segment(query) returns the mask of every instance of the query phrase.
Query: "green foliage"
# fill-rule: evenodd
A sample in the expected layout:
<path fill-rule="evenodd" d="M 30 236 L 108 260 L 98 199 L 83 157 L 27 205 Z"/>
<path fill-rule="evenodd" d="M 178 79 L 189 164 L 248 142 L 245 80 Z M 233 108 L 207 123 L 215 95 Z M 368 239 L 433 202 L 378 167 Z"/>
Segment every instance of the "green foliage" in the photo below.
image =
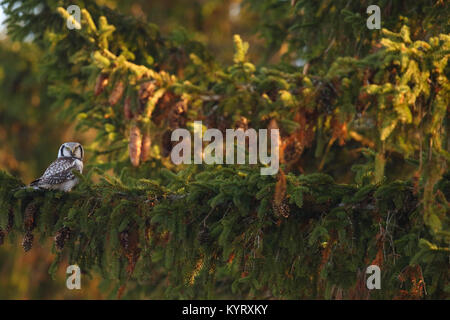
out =
<path fill-rule="evenodd" d="M 120 295 L 126 286 L 126 297 L 208 298 L 237 296 L 247 298 L 362 298 L 369 295 L 363 284 L 365 268 L 372 263 L 382 267 L 383 291 L 369 294 L 373 298 L 423 298 L 427 292 L 426 298 L 443 298 L 448 290 L 449 200 L 449 124 L 448 120 L 450 39 L 448 35 L 448 6 L 441 1 L 422 2 L 403 16 L 404 5 L 382 0 L 387 15 L 381 31 L 369 31 L 363 23 L 367 1 L 246 1 L 247 6 L 265 17 L 261 31 L 268 42 L 267 59 L 284 46 L 288 48 L 280 64 L 252 63 L 248 43 L 235 34 L 233 59 L 229 65 L 221 65 L 204 46 L 179 29 L 165 36 L 157 27 L 92 3 L 78 2 L 83 7 L 80 31 L 64 27 L 69 15 L 61 4 L 50 1 L 5 1 L 10 36 L 21 39 L 31 33 L 44 54 L 41 73 L 51 84 L 48 89 L 60 116 L 76 121 L 78 130 L 96 129 L 96 139 L 87 149 L 89 170 L 75 190 L 67 194 L 18 188 L 21 182 L 3 172 L 0 177 L 0 224 L 2 235 L 31 231 L 43 238 L 54 236 L 57 256 L 50 272 L 54 272 L 63 254 L 87 272 L 98 272 L 105 281 L 101 286 Z M 281 133 L 281 168 L 278 177 L 260 176 L 258 166 L 218 166 L 200 165 L 174 167 L 168 156 L 173 145 L 169 134 L 178 127 L 192 129 L 193 121 L 201 119 L 208 128 L 279 128 Z M 305 65 L 299 68 L 293 61 L 304 59 Z M 41 11 L 32 11 L 40 3 Z"/>
<path fill-rule="evenodd" d="M 34 217 L 36 223 L 35 232 L 41 237 L 55 236 L 56 264 L 62 254 L 67 254 L 71 263 L 77 263 L 85 273 L 94 271 L 118 285 L 131 287 L 126 297 L 137 297 L 148 288 L 163 282 L 172 283 L 163 293 L 166 298 L 213 298 L 224 293 L 249 298 L 262 298 L 268 291 L 273 298 L 326 298 L 326 288 L 336 287 L 350 292 L 356 287 L 358 270 L 363 270 L 378 257 L 384 279 L 394 279 L 384 283 L 383 294 L 373 293 L 374 298 L 395 298 L 399 293 L 400 279 L 394 278 L 407 266 L 421 264 L 425 281 L 433 284 L 433 290 L 428 289 L 428 298 L 443 297 L 448 274 L 448 235 L 437 243 L 431 231 L 424 232 L 418 199 L 411 183 L 395 182 L 378 186 L 370 185 L 356 192 L 353 186 L 336 184 L 329 176 L 320 174 L 288 176 L 286 197 L 294 200 L 288 207 L 289 216 L 284 218 L 266 204 L 272 203 L 275 180 L 271 177 L 261 178 L 256 167 L 235 169 L 211 167 L 182 182 L 182 193 L 177 182 L 169 189 L 141 180 L 133 180 L 132 187 L 106 180 L 96 185 L 86 179 L 72 193 L 65 193 L 27 189 L 16 189 L 22 185 L 18 180 L 1 172 L 1 221 L 7 220 L 9 210 L 14 211 L 15 223 L 8 235 L 24 231 L 25 210 L 26 204 L 32 202 L 39 205 Z M 446 189 L 439 190 L 444 195 L 439 202 L 448 208 L 450 195 Z M 450 183 L 445 177 L 438 185 L 444 186 Z M 61 233 L 64 228 L 68 235 L 62 242 Z M 179 181 L 179 177 L 172 175 L 172 182 Z"/>
<path fill-rule="evenodd" d="M 273 55 L 284 45 L 288 44 L 288 50 L 284 52 L 284 60 L 290 62 L 299 58 L 311 64 L 311 68 L 319 72 L 326 73 L 330 64 L 335 60 L 336 56 L 351 56 L 364 57 L 370 52 L 375 41 L 379 39 L 380 34 L 379 30 L 371 30 L 366 27 L 366 20 L 369 16 L 366 11 L 370 5 L 378 5 L 381 10 L 381 27 L 399 32 L 402 24 L 408 24 L 412 29 L 411 34 L 423 36 L 427 34 L 436 36 L 440 33 L 446 34 L 450 33 L 450 26 L 448 19 L 450 7 L 443 1 L 429 1 L 423 0 L 415 1 L 413 6 L 409 1 L 395 1 L 383 0 L 373 1 L 363 0 L 359 1 L 331 0 L 314 1 L 302 0 L 283 1 L 273 0 L 245 0 L 244 5 L 258 14 L 256 30 L 266 40 L 268 48 L 268 55 Z"/>

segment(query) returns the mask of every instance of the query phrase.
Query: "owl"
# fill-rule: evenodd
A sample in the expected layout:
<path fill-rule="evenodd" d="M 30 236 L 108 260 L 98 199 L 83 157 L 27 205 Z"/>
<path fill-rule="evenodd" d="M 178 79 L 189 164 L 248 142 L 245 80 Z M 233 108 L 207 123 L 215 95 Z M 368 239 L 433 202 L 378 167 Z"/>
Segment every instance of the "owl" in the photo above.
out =
<path fill-rule="evenodd" d="M 74 142 L 65 142 L 59 149 L 57 159 L 51 163 L 42 176 L 38 179 L 30 183 L 30 187 L 37 189 L 47 189 L 58 190 L 68 192 L 79 182 L 77 177 L 73 174 L 72 170 L 76 170 L 81 173 L 83 169 L 83 162 L 84 150 L 80 143 Z"/>

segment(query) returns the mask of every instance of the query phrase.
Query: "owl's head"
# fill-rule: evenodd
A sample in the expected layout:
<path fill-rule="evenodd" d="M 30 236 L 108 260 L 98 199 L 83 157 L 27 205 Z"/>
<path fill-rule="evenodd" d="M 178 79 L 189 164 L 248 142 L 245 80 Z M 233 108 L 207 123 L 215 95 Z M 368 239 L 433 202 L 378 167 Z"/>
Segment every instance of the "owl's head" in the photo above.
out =
<path fill-rule="evenodd" d="M 84 150 L 80 143 L 76 142 L 64 142 L 59 149 L 58 155 L 58 159 L 60 157 L 74 157 L 78 159 L 83 160 L 84 154 Z"/>

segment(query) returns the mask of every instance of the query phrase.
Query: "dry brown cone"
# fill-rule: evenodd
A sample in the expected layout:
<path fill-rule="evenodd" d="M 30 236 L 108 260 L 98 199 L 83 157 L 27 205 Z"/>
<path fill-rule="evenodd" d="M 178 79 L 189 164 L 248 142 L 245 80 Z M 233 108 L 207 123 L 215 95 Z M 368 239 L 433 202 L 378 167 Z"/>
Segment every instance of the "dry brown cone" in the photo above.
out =
<path fill-rule="evenodd" d="M 11 230 L 13 226 L 14 222 L 14 213 L 12 208 L 9 208 L 8 211 L 8 222 L 6 228 L 6 233 L 9 233 Z"/>
<path fill-rule="evenodd" d="M 131 274 L 134 270 L 135 265 L 139 257 L 140 252 L 140 248 L 138 246 L 139 239 L 138 238 L 138 231 L 135 229 L 129 230 L 131 231 L 126 230 L 119 233 L 119 240 L 124 254 L 127 258 L 128 262 L 127 271 L 128 274 Z"/>
<path fill-rule="evenodd" d="M 168 91 L 166 91 L 162 97 L 158 100 L 158 108 L 162 110 L 171 108 L 174 104 L 177 99 L 177 95 L 176 97 L 172 92 Z M 178 101 L 181 103 L 188 103 L 186 102 L 182 100 L 183 101 Z M 186 107 L 187 109 L 187 104 Z"/>
<path fill-rule="evenodd" d="M 133 124 L 130 129 L 129 148 L 129 154 L 132 165 L 136 167 L 139 166 L 141 151 L 142 141 L 141 132 L 139 128 L 136 124 Z"/>
<path fill-rule="evenodd" d="M 204 227 L 201 227 L 198 234 L 197 233 L 197 238 L 201 245 L 209 244 L 211 241 L 212 240 L 209 228 L 206 226 L 202 226 Z"/>
<path fill-rule="evenodd" d="M 0 230 L 0 245 L 2 245 L 6 236 L 10 231 L 12 228 L 14 221 L 13 211 L 12 208 L 9 208 L 8 211 L 8 221 L 6 227 L 6 228 L 4 231 L 1 227 Z"/>
<path fill-rule="evenodd" d="M 150 155 L 151 141 L 150 133 L 148 132 L 149 131 L 145 132 L 142 138 L 141 152 L 140 157 L 140 161 L 143 162 L 147 161 L 148 160 Z"/>
<path fill-rule="evenodd" d="M 155 107 L 151 114 L 152 122 L 159 126 L 167 120 L 170 128 L 174 124 L 173 119 L 173 113 L 175 109 L 177 103 L 178 97 L 169 91 L 166 91 L 158 100 Z M 184 119 L 183 117 L 181 123 L 183 123 Z M 177 121 L 174 122 L 177 124 Z"/>
<path fill-rule="evenodd" d="M 63 249 L 66 242 L 69 239 L 70 235 L 70 229 L 67 227 L 61 227 L 63 228 L 59 229 L 55 236 L 55 245 L 58 251 Z"/>
<path fill-rule="evenodd" d="M 127 252 L 129 248 L 129 235 L 128 231 L 122 231 L 124 232 L 120 232 L 119 237 L 120 243 L 123 249 Z"/>
<path fill-rule="evenodd" d="M 36 203 L 32 202 L 30 202 L 27 206 L 25 210 L 24 221 L 25 230 L 27 231 L 31 231 L 34 229 L 35 225 L 35 216 L 38 209 L 38 205 Z"/>
<path fill-rule="evenodd" d="M 125 86 L 123 82 L 122 81 L 118 81 L 112 91 L 109 97 L 108 101 L 111 106 L 114 106 L 119 101 L 123 94 L 125 89 Z"/>
<path fill-rule="evenodd" d="M 171 137 L 172 132 L 171 130 L 167 130 L 163 133 L 162 140 L 162 153 L 163 157 L 167 157 L 171 152 L 173 147 L 173 142 L 172 144 Z"/>
<path fill-rule="evenodd" d="M 107 74 L 101 74 L 97 77 L 96 82 L 94 92 L 96 96 L 100 95 L 104 90 L 108 83 L 109 79 Z"/>
<path fill-rule="evenodd" d="M 274 212 L 277 216 L 283 216 L 284 218 L 288 218 L 290 213 L 290 209 L 288 203 L 287 205 L 286 201 L 282 201 L 280 204 L 276 204 L 274 200 L 272 203 L 272 207 Z"/>
<path fill-rule="evenodd" d="M 126 281 L 119 289 L 117 293 L 117 298 L 120 300 L 125 291 L 126 286 L 132 275 L 135 268 L 137 262 L 140 256 L 140 252 L 141 250 L 138 246 L 138 230 L 135 229 L 130 231 L 126 230 L 119 233 L 119 240 L 124 254 L 128 260 L 128 264 L 126 270 L 128 275 Z"/>
<path fill-rule="evenodd" d="M 148 100 L 153 94 L 156 88 L 154 81 L 146 81 L 148 82 L 143 82 L 140 87 L 138 95 L 139 99 L 139 109 L 141 112 L 145 110 L 145 107 Z"/>
<path fill-rule="evenodd" d="M 130 120 L 134 117 L 133 113 L 131 109 L 131 98 L 127 96 L 124 102 L 124 117 L 129 120 Z"/>
<path fill-rule="evenodd" d="M 29 251 L 32 248 L 34 236 L 33 235 L 30 231 L 27 231 L 27 232 L 24 237 L 22 243 L 23 248 L 25 252 Z"/>
<path fill-rule="evenodd" d="M 289 139 L 286 144 L 283 144 L 283 149 L 284 161 L 288 163 L 298 160 L 303 151 L 303 145 L 294 137 L 293 139 Z"/>
<path fill-rule="evenodd" d="M 186 121 L 184 117 L 183 116 L 186 112 L 188 108 L 187 102 L 185 100 L 181 100 L 172 106 L 170 111 L 168 115 L 168 120 L 169 126 L 171 129 L 175 129 L 180 127 L 184 127 Z"/>

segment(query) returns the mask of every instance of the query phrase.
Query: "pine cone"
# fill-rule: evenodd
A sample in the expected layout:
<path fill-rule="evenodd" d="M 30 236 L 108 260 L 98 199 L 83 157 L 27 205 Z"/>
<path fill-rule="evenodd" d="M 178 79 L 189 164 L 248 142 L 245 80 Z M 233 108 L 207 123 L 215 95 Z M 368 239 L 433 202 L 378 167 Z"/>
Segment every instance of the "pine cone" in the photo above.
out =
<path fill-rule="evenodd" d="M 143 162 L 147 161 L 149 158 L 150 154 L 151 142 L 151 138 L 149 132 L 147 132 L 143 135 L 141 149 L 140 161 Z"/>
<path fill-rule="evenodd" d="M 201 228 L 197 236 L 198 241 L 203 245 L 207 244 L 211 242 L 211 237 L 209 229 L 207 226 L 205 226 Z"/>
<path fill-rule="evenodd" d="M 129 235 L 127 231 L 122 231 L 124 232 L 120 232 L 119 237 L 120 242 L 122 247 L 125 251 L 128 251 L 129 247 Z"/>
<path fill-rule="evenodd" d="M 163 135 L 162 138 L 162 153 L 163 157 L 165 157 L 169 156 L 172 150 L 173 146 L 171 139 L 172 130 L 166 130 Z"/>
<path fill-rule="evenodd" d="M 6 233 L 9 233 L 13 226 L 14 222 L 14 213 L 12 208 L 9 208 L 8 213 L 8 223 L 6 227 Z"/>
<path fill-rule="evenodd" d="M 55 239 L 55 245 L 58 251 L 63 249 L 66 242 L 70 237 L 70 229 L 67 227 L 61 227 L 63 228 L 59 229 L 55 236 L 54 241 Z"/>
<path fill-rule="evenodd" d="M 131 109 L 131 98 L 129 97 L 127 97 L 124 102 L 124 117 L 129 120 L 130 120 L 134 117 L 133 113 Z"/>
<path fill-rule="evenodd" d="M 274 212 L 277 216 L 283 216 L 284 218 L 288 218 L 290 213 L 290 209 L 288 204 L 283 200 L 280 204 L 276 204 L 274 200 L 272 203 L 272 207 Z"/>
<path fill-rule="evenodd" d="M 25 230 L 27 231 L 31 231 L 34 229 L 35 225 L 35 216 L 38 209 L 38 205 L 34 202 L 30 202 L 27 206 L 25 210 L 24 221 Z"/>
<path fill-rule="evenodd" d="M 293 139 L 290 141 L 288 141 L 283 153 L 284 158 L 285 162 L 290 163 L 290 162 L 298 160 L 301 155 L 303 151 L 303 145 L 297 139 Z"/>
<path fill-rule="evenodd" d="M 139 109 L 141 112 L 146 109 L 145 108 L 146 104 L 148 100 L 153 94 L 156 88 L 154 81 L 148 81 L 141 84 L 138 95 L 139 97 Z"/>
<path fill-rule="evenodd" d="M 111 106 L 114 106 L 119 101 L 122 96 L 124 92 L 125 86 L 123 82 L 122 81 L 118 81 L 115 86 L 109 97 L 108 101 Z"/>
<path fill-rule="evenodd" d="M 174 105 L 176 98 L 176 97 L 172 92 L 168 91 L 166 91 L 163 95 L 158 101 L 157 106 L 158 104 L 158 109 L 162 110 L 170 108 Z"/>
<path fill-rule="evenodd" d="M 129 154 L 131 162 L 133 166 L 137 167 L 139 164 L 141 153 L 142 140 L 141 136 L 141 132 L 139 128 L 135 123 L 131 128 L 130 131 L 129 150 Z"/>
<path fill-rule="evenodd" d="M 12 208 L 9 208 L 8 211 L 8 221 L 6 227 L 6 228 L 4 231 L 1 227 L 0 230 L 0 245 L 2 245 L 7 234 L 9 233 L 13 226 L 14 221 L 14 217 Z"/>
<path fill-rule="evenodd" d="M 172 106 L 168 116 L 168 120 L 169 126 L 172 129 L 180 128 L 185 126 L 186 119 L 184 118 L 184 114 L 185 114 L 188 108 L 187 102 L 185 100 L 181 100 Z"/>
<path fill-rule="evenodd" d="M 138 246 L 138 230 L 130 231 L 126 230 L 119 233 L 119 240 L 125 255 L 128 261 L 128 264 L 126 269 L 128 274 L 132 274 L 135 267 L 136 263 L 139 258 L 141 249 Z"/>
<path fill-rule="evenodd" d="M 317 104 L 321 107 L 328 113 L 330 113 L 333 111 L 335 96 L 336 98 L 336 93 L 334 88 L 332 84 L 330 83 L 326 83 L 322 85 L 320 89 Z"/>
<path fill-rule="evenodd" d="M 33 235 L 30 231 L 29 232 L 28 230 L 23 239 L 22 245 L 24 249 L 25 252 L 27 252 L 32 248 L 34 236 Z"/>
<path fill-rule="evenodd" d="M 100 95 L 104 90 L 108 83 L 108 75 L 106 74 L 101 74 L 97 77 L 94 91 L 95 95 L 96 96 Z"/>

